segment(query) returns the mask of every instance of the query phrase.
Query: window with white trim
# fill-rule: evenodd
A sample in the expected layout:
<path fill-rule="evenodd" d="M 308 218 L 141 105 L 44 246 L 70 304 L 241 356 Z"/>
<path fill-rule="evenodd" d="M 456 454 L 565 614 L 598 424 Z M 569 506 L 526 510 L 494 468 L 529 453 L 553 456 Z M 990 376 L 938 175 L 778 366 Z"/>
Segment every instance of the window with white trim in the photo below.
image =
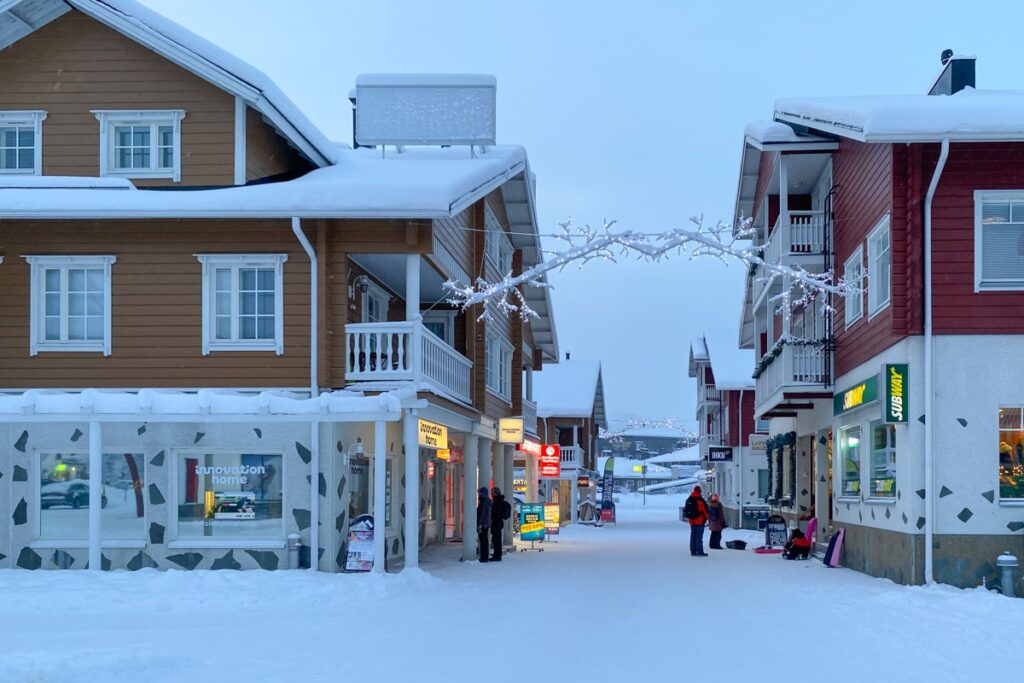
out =
<path fill-rule="evenodd" d="M 254 254 L 250 255 L 196 255 L 203 267 L 203 355 L 214 351 L 273 351 L 280 355 L 284 353 L 283 330 L 283 265 L 287 258 L 285 254 Z"/>
<path fill-rule="evenodd" d="M 485 209 L 485 253 L 488 259 L 500 273 L 501 277 L 511 273 L 514 249 L 507 235 L 501 226 L 500 222 L 488 204 Z"/>
<path fill-rule="evenodd" d="M 0 111 L 0 174 L 40 175 L 42 164 L 42 122 L 48 114 L 43 111 Z"/>
<path fill-rule="evenodd" d="M 388 292 L 366 277 L 360 288 L 366 287 L 362 294 L 362 311 L 361 322 L 367 323 L 388 322 L 389 303 L 392 298 Z"/>
<path fill-rule="evenodd" d="M 891 252 L 890 221 L 887 215 L 868 236 L 868 292 L 869 314 L 873 315 L 887 306 L 890 302 L 891 290 Z"/>
<path fill-rule="evenodd" d="M 427 311 L 422 313 L 424 328 L 432 333 L 442 340 L 450 346 L 454 347 L 454 336 L 455 324 L 457 311 L 448 309 L 435 310 Z"/>
<path fill-rule="evenodd" d="M 998 191 L 982 192 L 975 192 L 975 291 L 1010 290 L 1024 290 L 1024 191 Z"/>
<path fill-rule="evenodd" d="M 98 351 L 110 356 L 111 350 L 111 266 L 117 259 L 113 256 L 26 256 L 31 269 L 30 306 L 30 353 L 34 356 L 41 352 L 58 351 Z"/>
<path fill-rule="evenodd" d="M 134 178 L 165 178 L 180 182 L 181 176 L 181 120 L 186 116 L 183 110 L 162 111 L 93 111 L 100 124 L 100 175 Z"/>
<path fill-rule="evenodd" d="M 507 401 L 511 401 L 511 376 L 513 345 L 496 333 L 490 332 L 486 336 L 485 351 L 485 387 Z"/>
<path fill-rule="evenodd" d="M 863 246 L 859 246 L 845 263 L 843 276 L 846 284 L 847 292 L 844 302 L 845 316 L 845 326 L 849 327 L 863 316 Z"/>

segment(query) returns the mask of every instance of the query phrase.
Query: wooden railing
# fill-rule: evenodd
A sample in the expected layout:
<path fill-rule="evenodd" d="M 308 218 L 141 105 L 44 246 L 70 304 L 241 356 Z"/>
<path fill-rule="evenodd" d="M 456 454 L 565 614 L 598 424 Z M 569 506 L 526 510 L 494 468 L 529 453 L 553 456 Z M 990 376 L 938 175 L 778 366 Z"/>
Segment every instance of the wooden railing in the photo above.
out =
<path fill-rule="evenodd" d="M 825 254 L 825 230 L 824 211 L 791 211 L 787 214 L 780 214 L 765 246 L 763 259 L 766 263 L 773 264 L 783 263 L 793 257 Z M 756 302 L 768 286 L 772 275 L 764 269 L 759 269 L 752 285 L 753 298 Z"/>
<path fill-rule="evenodd" d="M 564 446 L 560 448 L 561 458 L 561 469 L 574 469 L 582 467 L 583 461 L 583 452 L 581 447 L 577 446 Z"/>
<path fill-rule="evenodd" d="M 417 322 L 390 322 L 386 323 L 367 323 L 346 325 L 346 346 L 345 350 L 346 378 L 350 382 L 373 381 L 396 381 L 429 382 L 454 398 L 467 403 L 471 403 L 471 382 L 472 362 L 460 354 Z"/>
<path fill-rule="evenodd" d="M 764 405 L 776 392 L 788 387 L 824 386 L 828 380 L 827 354 L 822 347 L 815 345 L 802 345 L 784 344 L 781 353 L 768 364 L 756 381 L 756 394 L 758 406 Z"/>

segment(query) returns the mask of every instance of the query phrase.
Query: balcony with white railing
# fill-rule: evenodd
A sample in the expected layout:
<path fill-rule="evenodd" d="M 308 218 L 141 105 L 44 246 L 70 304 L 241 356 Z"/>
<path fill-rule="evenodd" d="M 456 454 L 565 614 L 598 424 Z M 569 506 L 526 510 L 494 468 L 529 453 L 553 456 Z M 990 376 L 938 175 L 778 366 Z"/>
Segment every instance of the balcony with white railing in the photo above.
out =
<path fill-rule="evenodd" d="M 783 343 L 778 354 L 766 364 L 756 380 L 756 404 L 755 411 L 758 415 L 780 403 L 784 398 L 786 392 L 807 394 L 827 391 L 830 380 L 829 356 L 822 345 Z"/>
<path fill-rule="evenodd" d="M 706 457 L 708 452 L 708 448 L 712 446 L 718 446 L 722 445 L 722 437 L 720 433 L 716 432 L 705 432 L 700 435 L 699 442 L 699 451 L 703 457 Z"/>
<path fill-rule="evenodd" d="M 779 216 L 763 249 L 763 260 L 769 264 L 797 265 L 811 273 L 822 272 L 826 266 L 825 260 L 827 240 L 824 211 L 790 211 Z M 769 286 L 779 284 L 771 280 L 771 275 L 762 269 L 754 279 L 752 292 L 754 301 L 758 301 Z"/>
<path fill-rule="evenodd" d="M 578 446 L 564 446 L 560 448 L 561 465 L 560 466 L 562 470 L 580 469 L 583 465 L 583 449 Z"/>
<path fill-rule="evenodd" d="M 525 398 L 521 399 L 522 407 L 522 416 L 526 433 L 537 436 L 537 425 L 538 419 L 536 403 Z"/>
<path fill-rule="evenodd" d="M 346 344 L 345 353 L 346 379 L 349 383 L 409 381 L 417 384 L 428 382 L 449 396 L 465 403 L 471 403 L 471 380 L 472 362 L 417 322 L 398 322 L 350 324 L 345 327 Z"/>
<path fill-rule="evenodd" d="M 698 412 L 713 412 L 719 410 L 721 406 L 722 392 L 712 385 L 700 385 L 698 392 Z"/>

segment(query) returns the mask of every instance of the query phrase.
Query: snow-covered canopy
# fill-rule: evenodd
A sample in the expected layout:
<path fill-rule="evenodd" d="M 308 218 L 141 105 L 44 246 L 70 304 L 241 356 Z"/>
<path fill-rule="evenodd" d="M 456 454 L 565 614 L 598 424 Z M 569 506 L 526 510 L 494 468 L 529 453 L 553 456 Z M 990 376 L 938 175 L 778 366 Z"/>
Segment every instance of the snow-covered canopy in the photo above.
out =
<path fill-rule="evenodd" d="M 947 137 L 954 140 L 1024 140 L 1024 91 L 996 91 L 967 88 L 952 95 L 885 95 L 782 99 L 775 103 L 774 116 L 776 120 L 805 126 L 828 133 L 867 142 L 935 142 Z"/>
<path fill-rule="evenodd" d="M 736 390 L 753 388 L 755 384 L 752 375 L 755 364 L 753 350 L 738 349 L 738 335 L 735 329 L 710 329 L 705 331 L 703 336 L 706 346 L 716 388 L 724 390 Z"/>
<path fill-rule="evenodd" d="M 602 429 L 607 427 L 604 396 L 600 361 L 570 360 L 546 365 L 542 371 L 534 374 L 533 381 L 534 399 L 537 404 L 538 416 L 542 418 L 560 417 L 565 418 L 593 418 Z"/>
<path fill-rule="evenodd" d="M 670 438 L 680 440 L 694 437 L 694 434 L 683 429 L 663 426 L 649 426 L 645 427 L 637 427 L 631 428 L 619 433 L 619 436 L 626 438 Z"/>
<path fill-rule="evenodd" d="M 643 460 L 619 457 L 614 457 L 614 478 L 629 479 L 656 479 L 663 480 L 672 478 L 671 469 L 655 464 L 651 464 L 651 460 Z M 597 460 L 598 472 L 603 473 L 608 456 L 599 456 Z M 646 475 L 642 468 L 646 465 Z"/>
<path fill-rule="evenodd" d="M 68 392 L 40 390 L 0 394 L 0 422 L 32 419 L 60 421 L 87 421 L 93 419 L 132 419 L 146 421 L 175 421 L 185 418 L 201 421 L 229 421 L 233 416 L 251 420 L 253 416 L 282 419 L 334 421 L 397 420 L 400 416 L 402 395 L 395 393 L 366 396 L 358 392 L 342 391 L 323 393 L 312 399 L 290 392 L 266 391 L 256 394 L 204 389 L 194 392 L 148 389 L 133 392 L 87 389 L 82 391 Z"/>
<path fill-rule="evenodd" d="M 666 465 L 677 464 L 690 464 L 699 463 L 702 459 L 699 446 L 695 445 L 687 448 L 659 455 L 646 459 L 646 462 L 656 464 Z"/>
<path fill-rule="evenodd" d="M 467 148 L 418 148 L 382 157 L 378 150 L 343 150 L 339 164 L 316 170 L 291 181 L 185 192 L 142 191 L 110 192 L 108 187 L 57 189 L 45 185 L 49 181 L 41 178 L 39 187 L 23 182 L 21 189 L 0 189 L 0 218 L 289 218 L 295 216 L 313 218 L 423 218 L 448 217 L 460 211 L 514 177 L 528 171 L 526 152 L 521 146 L 496 146 L 472 159 Z"/>

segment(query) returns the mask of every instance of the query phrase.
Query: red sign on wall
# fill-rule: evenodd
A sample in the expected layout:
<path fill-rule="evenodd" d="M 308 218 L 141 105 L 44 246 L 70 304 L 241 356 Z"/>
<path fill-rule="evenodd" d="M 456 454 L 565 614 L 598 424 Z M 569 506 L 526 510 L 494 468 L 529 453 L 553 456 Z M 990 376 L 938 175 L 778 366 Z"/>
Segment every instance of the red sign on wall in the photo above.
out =
<path fill-rule="evenodd" d="M 524 442 L 515 446 L 517 451 L 538 457 L 542 455 L 543 446 L 538 442 L 526 440 Z"/>
<path fill-rule="evenodd" d="M 540 464 L 540 477 L 557 478 L 560 474 L 560 446 L 556 444 L 546 444 L 542 447 L 539 460 Z"/>

